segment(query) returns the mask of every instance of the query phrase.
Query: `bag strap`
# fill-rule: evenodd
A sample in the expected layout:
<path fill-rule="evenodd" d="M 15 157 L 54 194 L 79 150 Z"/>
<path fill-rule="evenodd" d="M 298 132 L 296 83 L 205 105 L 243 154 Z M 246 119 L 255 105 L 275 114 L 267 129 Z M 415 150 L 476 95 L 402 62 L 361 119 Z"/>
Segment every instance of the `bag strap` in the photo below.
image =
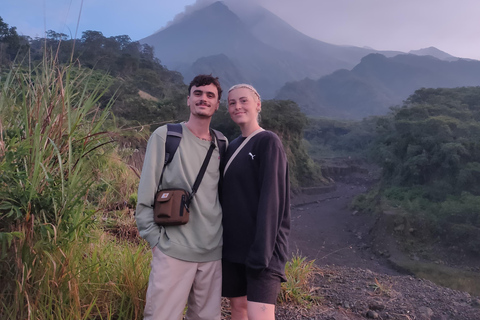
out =
<path fill-rule="evenodd" d="M 167 134 L 165 146 L 165 156 L 164 167 L 171 162 L 178 147 L 181 139 L 183 136 L 182 124 L 178 123 L 168 123 L 167 126 Z M 216 140 L 217 144 L 219 148 L 220 158 L 222 159 L 225 155 L 227 144 L 227 138 L 219 130 L 211 129 Z"/>
<path fill-rule="evenodd" d="M 167 134 L 165 144 L 165 157 L 161 175 L 157 186 L 157 190 L 159 190 L 160 186 L 166 166 L 171 162 L 183 136 L 183 131 L 181 123 L 168 123 L 167 126 Z"/>
<path fill-rule="evenodd" d="M 171 162 L 178 147 L 181 139 L 183 135 L 182 132 L 183 131 L 182 126 L 180 123 L 170 123 L 168 124 L 167 125 L 167 133 L 165 147 L 165 156 L 164 167 L 169 163 Z"/>
<path fill-rule="evenodd" d="M 224 176 L 226 172 L 231 163 L 236 156 L 240 151 L 247 143 L 250 139 L 258 133 L 264 131 L 264 129 L 262 128 L 260 128 L 250 134 L 235 151 L 232 156 L 231 156 L 224 169 L 223 174 Z"/>
<path fill-rule="evenodd" d="M 211 158 L 212 153 L 216 146 L 214 141 L 214 137 L 211 131 L 212 136 L 212 140 L 208 151 L 196 179 L 192 188 L 192 192 L 191 192 L 189 197 L 186 202 L 186 207 L 188 208 L 190 204 L 190 203 L 197 191 L 200 184 L 202 180 L 208 165 Z"/>
<path fill-rule="evenodd" d="M 217 142 L 218 148 L 219 146 L 220 159 L 222 159 L 224 158 L 227 146 L 227 138 L 219 131 L 214 129 L 210 129 L 212 130 L 214 135 Z"/>
<path fill-rule="evenodd" d="M 220 156 L 224 156 L 226 145 L 226 137 L 218 131 L 210 129 L 211 138 L 212 138 L 210 146 L 193 186 L 189 197 L 186 202 L 186 208 L 188 209 L 189 205 L 197 191 L 206 170 L 215 146 L 215 140 L 219 146 Z M 157 189 L 159 190 L 166 166 L 171 162 L 175 153 L 178 148 L 181 138 L 183 137 L 182 124 L 167 124 L 167 133 L 165 145 L 165 159 Z"/>

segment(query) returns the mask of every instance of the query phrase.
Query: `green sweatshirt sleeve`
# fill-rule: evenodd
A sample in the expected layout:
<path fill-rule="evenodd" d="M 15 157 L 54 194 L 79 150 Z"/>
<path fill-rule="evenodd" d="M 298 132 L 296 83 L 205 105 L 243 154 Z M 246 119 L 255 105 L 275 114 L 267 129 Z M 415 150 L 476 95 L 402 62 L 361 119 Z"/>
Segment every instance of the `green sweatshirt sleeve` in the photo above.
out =
<path fill-rule="evenodd" d="M 140 179 L 137 196 L 138 197 L 135 217 L 140 236 L 146 240 L 152 248 L 156 246 L 159 240 L 160 234 L 160 227 L 154 222 L 153 211 L 154 197 L 157 189 L 163 166 L 165 155 L 165 143 L 166 129 L 160 126 L 151 136 L 148 142 Z"/>

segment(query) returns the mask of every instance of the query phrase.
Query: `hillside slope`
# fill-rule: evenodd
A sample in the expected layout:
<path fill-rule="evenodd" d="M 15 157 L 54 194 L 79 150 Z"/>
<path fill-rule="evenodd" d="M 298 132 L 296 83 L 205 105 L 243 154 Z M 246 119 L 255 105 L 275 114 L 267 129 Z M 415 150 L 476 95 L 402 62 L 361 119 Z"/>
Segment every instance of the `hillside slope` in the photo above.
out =
<path fill-rule="evenodd" d="M 422 88 L 449 88 L 480 85 L 480 61 L 460 59 L 455 61 L 444 61 L 431 56 L 399 55 L 389 58 L 379 54 L 370 54 L 362 59 L 360 63 L 351 70 L 340 70 L 316 80 L 306 79 L 296 82 L 287 83 L 277 94 L 276 99 L 289 99 L 295 101 L 307 115 L 338 118 L 357 119 L 372 115 L 381 115 L 386 114 L 391 106 L 398 105 L 416 90 Z"/>

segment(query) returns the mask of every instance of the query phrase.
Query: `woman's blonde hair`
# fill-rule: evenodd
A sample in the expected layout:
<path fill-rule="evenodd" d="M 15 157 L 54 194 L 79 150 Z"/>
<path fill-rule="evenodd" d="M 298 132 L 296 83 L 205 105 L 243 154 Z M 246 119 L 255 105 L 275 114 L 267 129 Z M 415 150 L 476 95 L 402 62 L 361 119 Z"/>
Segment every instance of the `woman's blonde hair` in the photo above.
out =
<path fill-rule="evenodd" d="M 261 100 L 261 98 L 259 94 L 256 89 L 252 86 L 248 84 L 237 84 L 233 86 L 228 90 L 228 94 L 229 93 L 233 90 L 237 89 L 244 88 L 248 89 L 253 92 L 256 97 L 257 97 L 260 102 Z"/>

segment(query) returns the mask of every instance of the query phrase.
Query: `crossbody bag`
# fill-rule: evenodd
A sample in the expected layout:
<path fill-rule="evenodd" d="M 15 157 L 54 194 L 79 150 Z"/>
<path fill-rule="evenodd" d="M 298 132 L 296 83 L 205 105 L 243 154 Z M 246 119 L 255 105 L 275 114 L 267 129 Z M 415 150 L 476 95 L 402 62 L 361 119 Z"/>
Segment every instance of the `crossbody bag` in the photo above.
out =
<path fill-rule="evenodd" d="M 212 140 L 208 151 L 192 188 L 192 192 L 182 189 L 166 189 L 158 190 L 160 186 L 166 166 L 166 163 L 163 167 L 162 172 L 155 197 L 153 212 L 154 212 L 154 222 L 162 226 L 166 226 L 185 225 L 189 220 L 189 206 L 198 189 L 207 167 L 214 149 L 215 149 L 215 144 L 214 139 L 216 138 L 215 134 L 211 134 Z"/>

